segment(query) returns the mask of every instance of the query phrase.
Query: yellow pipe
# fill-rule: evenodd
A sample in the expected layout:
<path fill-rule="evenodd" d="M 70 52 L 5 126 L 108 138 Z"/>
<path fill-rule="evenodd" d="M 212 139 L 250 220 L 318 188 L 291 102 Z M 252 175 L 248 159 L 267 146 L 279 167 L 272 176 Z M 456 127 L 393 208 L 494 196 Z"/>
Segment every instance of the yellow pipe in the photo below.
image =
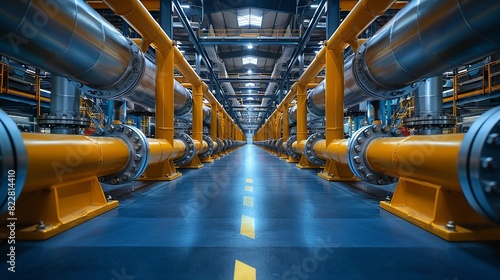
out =
<path fill-rule="evenodd" d="M 313 147 L 314 153 L 315 151 L 316 156 L 324 160 L 332 160 L 336 162 L 344 164 L 348 164 L 347 157 L 347 147 L 348 139 L 337 139 L 330 143 L 327 147 L 326 140 L 321 140 L 317 141 Z"/>
<path fill-rule="evenodd" d="M 152 139 L 148 139 L 150 151 L 149 165 L 165 161 L 169 159 L 177 159 L 181 157 L 184 153 L 186 149 L 184 142 L 180 140 L 174 140 L 172 145 L 167 141 L 163 139 Z"/>
<path fill-rule="evenodd" d="M 102 176 L 112 174 L 121 171 L 126 165 L 129 159 L 129 150 L 127 144 L 119 138 L 99 137 L 92 137 L 77 135 L 41 134 L 29 133 L 21 133 L 27 150 L 27 155 L 29 160 L 26 180 L 23 192 L 32 192 L 64 181 L 68 181 L 95 176 Z"/>
<path fill-rule="evenodd" d="M 211 120 L 210 131 L 211 139 L 216 143 L 218 126 L 217 123 L 217 118 L 218 114 L 217 105 L 214 103 L 212 103 L 211 106 Z M 214 150 L 216 150 L 215 148 Z"/>
<path fill-rule="evenodd" d="M 304 86 L 298 86 L 297 93 L 297 111 L 296 115 L 297 121 L 297 141 L 299 142 L 303 140 L 306 140 L 307 136 L 307 96 L 306 87 Z"/>
<path fill-rule="evenodd" d="M 366 158 L 369 165 L 373 170 L 393 177 L 402 178 L 410 178 L 439 185 L 445 188 L 459 192 L 462 192 L 458 176 L 458 156 L 461 144 L 465 134 L 445 134 L 441 135 L 426 136 L 422 135 L 403 138 L 382 138 L 373 140 L 368 146 L 366 152 Z"/>

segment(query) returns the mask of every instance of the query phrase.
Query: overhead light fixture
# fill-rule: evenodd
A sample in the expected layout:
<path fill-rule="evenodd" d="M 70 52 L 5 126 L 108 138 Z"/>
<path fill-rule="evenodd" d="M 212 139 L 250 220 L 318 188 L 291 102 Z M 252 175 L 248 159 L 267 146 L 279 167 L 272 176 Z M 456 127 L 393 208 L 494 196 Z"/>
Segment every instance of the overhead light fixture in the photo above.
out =
<path fill-rule="evenodd" d="M 253 49 L 253 45 L 251 43 L 246 47 L 249 49 Z"/>
<path fill-rule="evenodd" d="M 254 87 L 255 85 L 255 83 L 247 83 L 246 82 L 245 87 Z"/>
<path fill-rule="evenodd" d="M 309 8 L 317 8 L 320 6 L 317 4 L 313 4 L 309 6 L 311 7 Z"/>
<path fill-rule="evenodd" d="M 189 9 L 190 7 L 190 5 L 180 5 L 181 8 L 185 9 Z"/>
<path fill-rule="evenodd" d="M 248 74 L 252 74 L 253 73 L 251 69 L 250 68 L 247 72 Z"/>
<path fill-rule="evenodd" d="M 186 51 L 184 50 L 180 50 L 181 53 L 184 53 Z"/>

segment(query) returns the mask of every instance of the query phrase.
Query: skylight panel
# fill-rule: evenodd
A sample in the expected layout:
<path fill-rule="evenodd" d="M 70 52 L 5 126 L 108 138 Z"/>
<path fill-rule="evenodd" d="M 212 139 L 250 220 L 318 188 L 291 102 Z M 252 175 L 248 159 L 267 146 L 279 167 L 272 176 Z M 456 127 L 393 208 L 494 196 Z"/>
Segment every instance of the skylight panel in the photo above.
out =
<path fill-rule="evenodd" d="M 238 11 L 237 17 L 238 21 L 238 26 L 241 27 L 247 26 L 254 27 L 258 27 L 260 28 L 262 24 L 262 13 L 260 10 L 250 9 L 242 9 Z"/>
<path fill-rule="evenodd" d="M 249 56 L 245 57 L 242 58 L 243 62 L 243 66 L 244 65 L 250 64 L 257 65 L 257 57 Z"/>

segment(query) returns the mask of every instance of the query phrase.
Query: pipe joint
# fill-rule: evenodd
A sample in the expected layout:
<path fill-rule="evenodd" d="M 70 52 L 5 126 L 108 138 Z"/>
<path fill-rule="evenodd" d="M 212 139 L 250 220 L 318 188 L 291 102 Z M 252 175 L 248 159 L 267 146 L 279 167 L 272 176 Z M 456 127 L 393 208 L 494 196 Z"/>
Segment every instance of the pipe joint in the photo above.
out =
<path fill-rule="evenodd" d="M 199 154 L 199 158 L 202 159 L 204 159 L 210 156 L 214 151 L 214 143 L 210 137 L 211 136 L 205 135 L 203 135 L 203 142 L 204 140 L 207 144 L 207 148 L 205 152 L 201 154 Z"/>
<path fill-rule="evenodd" d="M 378 99 L 389 99 L 401 97 L 405 96 L 414 91 L 420 85 L 421 81 L 414 82 L 402 88 L 397 88 L 397 89 L 385 87 L 376 81 L 376 80 L 371 73 L 366 62 L 366 53 L 370 40 L 360 45 L 358 49 L 353 58 L 351 71 L 359 87 L 365 92 L 373 98 Z"/>
<path fill-rule="evenodd" d="M 317 156 L 314 150 L 314 147 L 317 142 L 321 140 L 325 140 L 327 136 L 323 133 L 313 133 L 306 141 L 306 143 L 304 149 L 304 156 L 305 154 L 308 160 L 308 161 L 315 165 L 319 166 L 323 166 L 327 163 L 326 162 L 325 160 Z"/>
<path fill-rule="evenodd" d="M 129 154 L 129 158 L 124 169 L 117 173 L 104 176 L 98 178 L 100 182 L 114 185 L 127 183 L 132 181 L 139 177 L 146 169 L 148 165 L 150 156 L 150 152 L 148 139 L 142 132 L 142 131 L 133 126 L 123 125 L 108 125 L 102 130 L 96 131 L 95 135 L 103 137 L 116 137 L 121 139 L 128 146 Z"/>
<path fill-rule="evenodd" d="M 387 185 L 395 182 L 399 179 L 377 172 L 371 168 L 367 160 L 366 151 L 370 143 L 374 140 L 382 137 L 401 136 L 401 131 L 398 129 L 392 129 L 388 126 L 372 125 L 363 127 L 355 132 L 349 140 L 347 146 L 347 158 L 348 164 L 352 172 L 358 177 L 364 181 L 372 184 L 381 185 Z"/>
<path fill-rule="evenodd" d="M 290 136 L 286 143 L 286 150 L 289 156 L 290 156 L 296 159 L 300 159 L 302 155 L 294 151 L 293 147 L 293 143 L 297 141 L 297 135 L 293 135 L 291 136 Z"/>
<path fill-rule="evenodd" d="M 192 161 L 197 152 L 196 149 L 195 144 L 193 140 L 188 134 L 184 133 L 175 133 L 174 135 L 174 139 L 181 140 L 184 144 L 186 148 L 186 149 L 183 155 L 179 158 L 175 160 L 174 159 L 174 164 L 178 165 L 176 166 L 181 166 L 186 164 Z"/>
<path fill-rule="evenodd" d="M 500 180 L 498 174 L 500 170 L 500 107 L 496 107 L 485 113 L 475 121 L 463 139 L 459 152 L 458 169 L 459 178 L 463 193 L 471 206 L 480 214 L 496 223 L 500 223 Z"/>
<path fill-rule="evenodd" d="M 92 88 L 79 82 L 75 82 L 75 87 L 90 97 L 95 97 L 105 99 L 119 99 L 125 96 L 130 92 L 134 90 L 140 82 L 145 71 L 146 65 L 146 60 L 144 55 L 136 44 L 130 39 L 126 38 L 129 47 L 130 57 L 129 62 L 125 72 L 117 82 L 109 87 L 100 89 L 96 88 Z"/>

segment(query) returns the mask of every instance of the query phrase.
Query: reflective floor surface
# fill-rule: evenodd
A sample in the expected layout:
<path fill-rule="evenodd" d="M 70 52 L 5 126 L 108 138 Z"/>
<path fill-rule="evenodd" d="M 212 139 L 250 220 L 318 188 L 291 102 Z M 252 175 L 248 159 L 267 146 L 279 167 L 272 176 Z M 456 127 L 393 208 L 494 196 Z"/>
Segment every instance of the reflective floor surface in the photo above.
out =
<path fill-rule="evenodd" d="M 138 182 L 117 188 L 105 186 L 105 191 L 120 203 L 119 207 L 48 240 L 38 242 L 18 240 L 16 246 L 16 273 L 8 273 L 6 260 L 8 246 L 4 241 L 0 246 L 0 279 L 211 279 L 359 279 L 498 279 L 500 275 L 500 243 L 453 243 L 447 242 L 379 208 L 380 194 L 374 195 L 347 184 L 327 182 L 316 175 L 319 170 L 301 170 L 254 145 L 247 145 L 198 170 L 182 170 L 183 176 L 174 181 L 151 183 Z"/>

